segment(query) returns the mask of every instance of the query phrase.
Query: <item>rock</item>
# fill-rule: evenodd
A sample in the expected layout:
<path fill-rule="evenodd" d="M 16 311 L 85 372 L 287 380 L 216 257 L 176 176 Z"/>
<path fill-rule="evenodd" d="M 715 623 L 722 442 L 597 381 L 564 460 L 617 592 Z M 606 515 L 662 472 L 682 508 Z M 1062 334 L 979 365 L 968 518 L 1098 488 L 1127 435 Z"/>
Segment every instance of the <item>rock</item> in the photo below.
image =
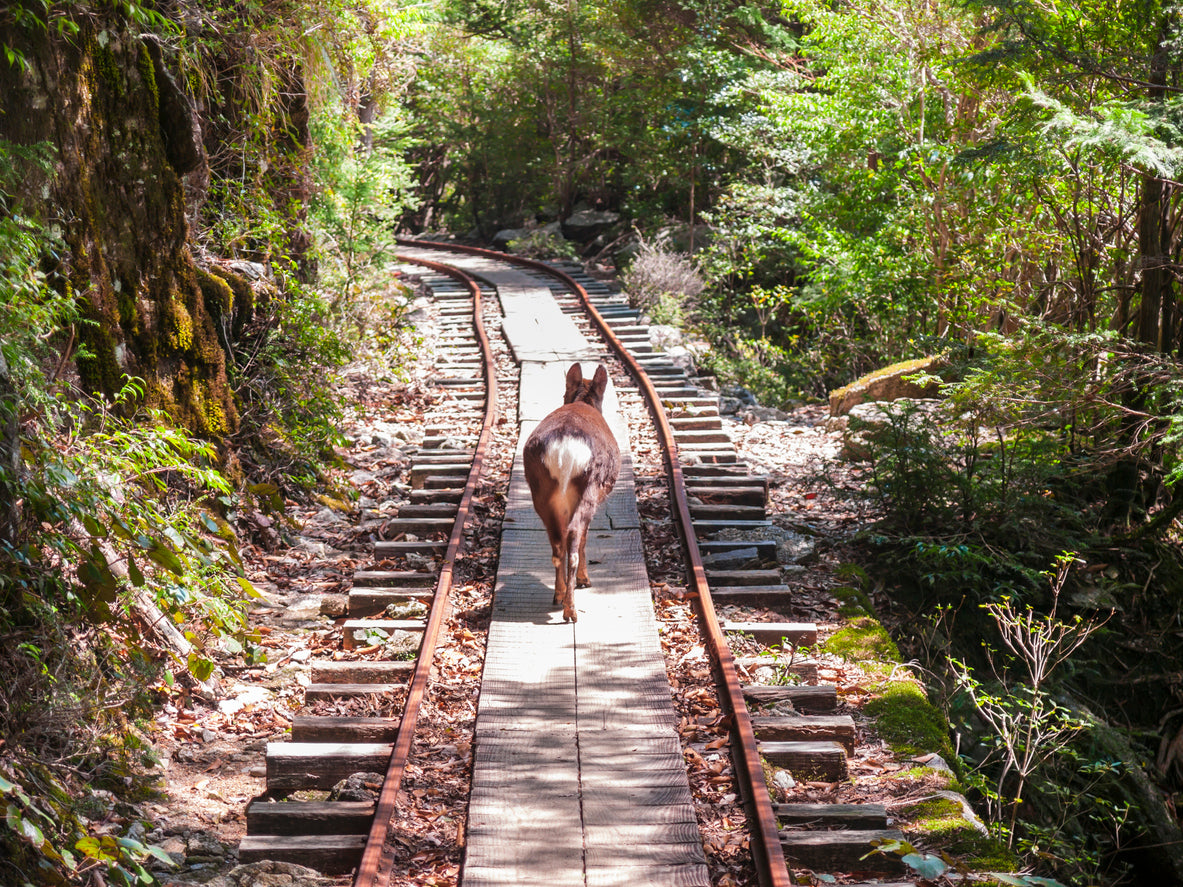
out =
<path fill-rule="evenodd" d="M 654 324 L 649 327 L 649 337 L 650 343 L 654 348 L 665 350 L 671 347 L 682 345 L 683 339 L 682 331 L 673 326 L 661 324 Z"/>
<path fill-rule="evenodd" d="M 790 414 L 778 409 L 770 407 L 755 406 L 740 410 L 741 415 L 741 419 L 745 424 L 752 425 L 762 422 L 777 421 L 785 421 L 790 418 Z"/>
<path fill-rule="evenodd" d="M 337 783 L 332 789 L 328 797 L 328 801 L 371 801 L 377 799 L 384 781 L 384 775 L 376 772 L 358 772 Z"/>
<path fill-rule="evenodd" d="M 345 616 L 348 610 L 348 596 L 340 594 L 326 594 L 321 597 L 320 615 L 335 618 Z M 302 659 L 297 659 L 297 654 L 293 654 L 293 660 L 302 661 Z M 304 653 L 309 653 L 309 651 L 298 651 Z"/>
<path fill-rule="evenodd" d="M 923 384 L 907 381 L 907 377 L 921 373 L 932 375 L 945 366 L 945 358 L 939 355 L 899 363 L 870 373 L 830 394 L 830 416 L 846 415 L 854 407 L 867 401 L 888 402 L 904 398 L 916 399 L 935 398 L 939 393 L 939 381 Z"/>
<path fill-rule="evenodd" d="M 298 597 L 286 607 L 280 618 L 285 622 L 302 622 L 315 620 L 320 616 L 322 595 L 316 594 L 311 594 Z"/>
<path fill-rule="evenodd" d="M 385 609 L 384 614 L 386 618 L 404 620 L 415 619 L 427 615 L 428 607 L 422 602 L 415 599 L 400 603 L 391 603 Z"/>
<path fill-rule="evenodd" d="M 592 210 L 588 209 L 575 212 L 562 222 L 561 232 L 565 238 L 581 243 L 588 243 L 620 220 L 619 214 L 613 212 Z"/>
<path fill-rule="evenodd" d="M 758 564 L 758 551 L 755 547 L 738 549 L 706 555 L 702 557 L 704 566 L 719 569 L 729 569 L 733 570 L 755 568 Z"/>
<path fill-rule="evenodd" d="M 525 228 L 506 228 L 495 233 L 492 239 L 492 244 L 495 249 L 502 250 L 508 249 L 510 242 L 523 239 L 531 233 L 531 229 Z"/>
<path fill-rule="evenodd" d="M 715 539 L 726 541 L 756 541 L 772 538 L 776 543 L 778 562 L 782 564 L 794 564 L 810 560 L 815 554 L 816 544 L 812 538 L 774 524 L 769 528 L 755 529 L 724 528 L 716 534 Z"/>
<path fill-rule="evenodd" d="M 186 836 L 186 862 L 192 862 L 196 859 L 207 860 L 221 860 L 226 854 L 226 848 L 214 835 L 204 832 L 193 832 Z"/>
<path fill-rule="evenodd" d="M 748 389 L 738 386 L 734 386 L 721 391 L 722 397 L 733 399 L 739 401 L 742 406 L 753 407 L 758 406 L 758 402 L 754 394 Z"/>
<path fill-rule="evenodd" d="M 774 772 L 771 780 L 774 788 L 785 793 L 795 787 L 796 781 L 787 770 L 779 769 Z"/>
<path fill-rule="evenodd" d="M 420 633 L 395 630 L 383 644 L 383 654 L 389 658 L 396 658 L 409 653 L 413 654 L 418 651 L 422 637 Z"/>
<path fill-rule="evenodd" d="M 313 869 L 290 863 L 268 860 L 263 860 L 258 862 L 235 867 L 223 879 L 219 879 L 225 887 L 304 887 L 328 887 L 338 882 L 334 879 L 324 876 Z"/>

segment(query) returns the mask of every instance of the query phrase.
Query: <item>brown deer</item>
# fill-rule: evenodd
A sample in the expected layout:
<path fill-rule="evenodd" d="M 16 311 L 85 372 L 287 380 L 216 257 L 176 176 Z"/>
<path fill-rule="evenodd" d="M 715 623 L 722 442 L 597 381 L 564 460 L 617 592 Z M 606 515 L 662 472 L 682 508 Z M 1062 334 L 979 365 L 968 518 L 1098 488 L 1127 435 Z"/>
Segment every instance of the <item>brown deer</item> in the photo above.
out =
<path fill-rule="evenodd" d="M 600 365 L 591 380 L 584 379 L 580 363 L 575 363 L 567 372 L 563 405 L 544 418 L 527 439 L 523 452 L 524 468 L 534 507 L 545 526 L 552 549 L 552 560 L 556 572 L 554 604 L 562 604 L 564 621 L 577 621 L 572 588 L 589 586 L 585 551 L 587 530 L 594 514 L 613 489 L 621 467 L 620 450 L 612 432 L 602 415 L 602 405 L 608 379 L 606 370 Z"/>

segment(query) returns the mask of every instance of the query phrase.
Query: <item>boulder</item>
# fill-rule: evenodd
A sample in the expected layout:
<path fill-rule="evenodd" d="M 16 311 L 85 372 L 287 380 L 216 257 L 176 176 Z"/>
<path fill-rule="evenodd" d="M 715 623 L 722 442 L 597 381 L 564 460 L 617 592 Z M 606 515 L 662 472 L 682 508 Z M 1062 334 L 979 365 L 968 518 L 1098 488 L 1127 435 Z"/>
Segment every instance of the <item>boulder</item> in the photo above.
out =
<path fill-rule="evenodd" d="M 588 209 L 575 212 L 562 222 L 562 233 L 567 239 L 582 243 L 588 243 L 620 220 L 620 215 L 616 212 L 593 210 Z"/>
<path fill-rule="evenodd" d="M 908 381 L 908 377 L 921 373 L 933 374 L 945 365 L 945 357 L 939 355 L 898 363 L 870 373 L 830 394 L 830 415 L 834 417 L 845 415 L 855 406 L 869 401 L 888 402 L 904 398 L 918 399 L 935 398 L 939 393 L 939 382 L 934 381 L 923 384 Z"/>

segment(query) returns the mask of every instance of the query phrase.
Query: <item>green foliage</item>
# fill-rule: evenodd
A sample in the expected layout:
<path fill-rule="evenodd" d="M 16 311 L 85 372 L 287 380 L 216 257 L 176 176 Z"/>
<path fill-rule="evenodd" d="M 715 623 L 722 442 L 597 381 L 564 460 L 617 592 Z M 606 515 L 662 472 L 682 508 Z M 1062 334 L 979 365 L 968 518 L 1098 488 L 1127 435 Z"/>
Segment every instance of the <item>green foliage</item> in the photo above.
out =
<path fill-rule="evenodd" d="M 576 245 L 557 234 L 548 233 L 541 230 L 534 230 L 524 237 L 509 241 L 508 246 L 510 252 L 522 256 L 541 260 L 550 259 L 561 259 L 574 260 L 578 259 L 578 251 Z"/>
<path fill-rule="evenodd" d="M 394 116 L 385 116 L 368 128 L 341 113 L 331 114 L 326 111 L 314 118 L 312 133 L 316 151 L 315 171 L 318 188 L 311 206 L 319 237 L 320 286 L 335 293 L 330 302 L 334 309 L 354 303 L 363 288 L 377 286 L 393 260 L 395 225 L 411 207 L 411 171 L 403 157 L 410 146 L 405 136 L 406 124 Z"/>
<path fill-rule="evenodd" d="M 340 441 L 342 406 L 334 384 L 335 374 L 351 353 L 340 322 L 327 300 L 314 291 L 292 284 L 285 296 L 270 300 L 236 348 L 235 389 L 240 399 L 241 427 L 236 439 L 254 454 L 255 467 L 285 485 L 290 481 L 299 487 L 310 488 L 318 476 L 320 464 L 329 456 L 332 446 Z"/>

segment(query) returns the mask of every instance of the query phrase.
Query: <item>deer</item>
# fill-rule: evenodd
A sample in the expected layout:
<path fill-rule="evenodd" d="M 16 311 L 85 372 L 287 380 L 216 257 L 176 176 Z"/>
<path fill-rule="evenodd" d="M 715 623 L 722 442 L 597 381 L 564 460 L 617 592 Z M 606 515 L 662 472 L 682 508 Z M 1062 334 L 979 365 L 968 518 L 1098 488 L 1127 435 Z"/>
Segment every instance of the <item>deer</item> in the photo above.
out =
<path fill-rule="evenodd" d="M 605 368 L 599 365 L 590 381 L 584 378 L 581 365 L 576 363 L 568 369 L 563 404 L 545 417 L 528 437 L 523 450 L 524 469 L 534 508 L 545 526 L 551 547 L 555 576 L 554 604 L 563 606 L 563 621 L 577 622 L 573 588 L 590 586 L 585 553 L 587 531 L 594 514 L 611 492 L 620 472 L 621 458 L 618 444 L 601 411 L 608 378 Z"/>

